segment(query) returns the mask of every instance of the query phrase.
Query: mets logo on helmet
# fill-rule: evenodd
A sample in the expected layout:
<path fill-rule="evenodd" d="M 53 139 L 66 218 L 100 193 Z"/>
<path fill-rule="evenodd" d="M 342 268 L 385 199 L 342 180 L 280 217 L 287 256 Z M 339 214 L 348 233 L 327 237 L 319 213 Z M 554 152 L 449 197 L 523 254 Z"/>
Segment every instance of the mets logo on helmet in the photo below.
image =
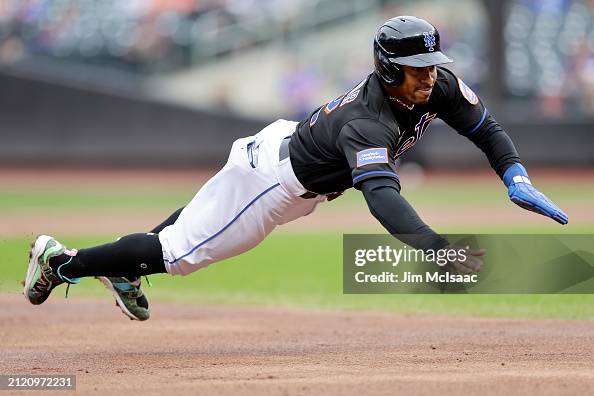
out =
<path fill-rule="evenodd" d="M 423 35 L 424 35 L 424 39 L 425 47 L 428 48 L 429 52 L 433 52 L 436 45 L 436 41 L 435 37 L 434 32 L 424 32 Z"/>

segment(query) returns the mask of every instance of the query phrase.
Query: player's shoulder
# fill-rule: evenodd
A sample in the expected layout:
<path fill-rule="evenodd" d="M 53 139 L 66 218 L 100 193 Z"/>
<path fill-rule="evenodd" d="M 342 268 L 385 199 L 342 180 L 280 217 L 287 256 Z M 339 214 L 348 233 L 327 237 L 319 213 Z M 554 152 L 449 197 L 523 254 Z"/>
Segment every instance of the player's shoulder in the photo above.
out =
<path fill-rule="evenodd" d="M 348 103 L 353 102 L 354 105 L 352 111 L 346 106 L 345 110 L 355 118 L 358 118 L 362 115 L 373 118 L 379 116 L 385 101 L 385 94 L 382 88 L 376 73 L 372 72 L 354 88 L 346 94 L 343 103 Z M 356 99 L 352 97 L 356 95 Z"/>
<path fill-rule="evenodd" d="M 435 94 L 434 101 L 439 101 L 443 100 L 448 101 L 454 101 L 462 96 L 466 98 L 471 104 L 476 104 L 479 100 L 478 96 L 466 84 L 463 80 L 452 71 L 442 66 L 437 66 L 437 76 L 436 83 L 437 89 L 434 90 Z"/>
<path fill-rule="evenodd" d="M 342 100 L 340 108 L 344 106 L 344 110 L 340 113 L 339 120 L 342 129 L 366 130 L 370 133 L 384 133 L 390 130 L 395 126 L 393 115 L 388 106 L 385 95 L 375 73 L 371 73 L 352 90 L 347 93 Z"/>
<path fill-rule="evenodd" d="M 437 66 L 437 73 L 436 84 L 440 88 L 446 93 L 452 89 L 456 88 L 458 78 L 453 72 L 445 67 L 441 66 Z"/>

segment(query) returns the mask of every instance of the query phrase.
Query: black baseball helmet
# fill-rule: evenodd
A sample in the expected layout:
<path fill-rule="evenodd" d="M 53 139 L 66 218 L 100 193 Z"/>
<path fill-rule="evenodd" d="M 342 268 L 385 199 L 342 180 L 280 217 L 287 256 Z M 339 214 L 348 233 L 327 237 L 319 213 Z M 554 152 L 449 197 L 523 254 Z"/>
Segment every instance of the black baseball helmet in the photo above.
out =
<path fill-rule="evenodd" d="M 398 16 L 388 20 L 377 30 L 374 40 L 374 54 L 375 72 L 387 86 L 396 86 L 402 83 L 404 76 L 401 65 L 406 65 L 416 67 L 422 67 L 450 63 L 454 61 L 441 52 L 439 33 L 436 28 L 425 20 L 412 16 Z"/>

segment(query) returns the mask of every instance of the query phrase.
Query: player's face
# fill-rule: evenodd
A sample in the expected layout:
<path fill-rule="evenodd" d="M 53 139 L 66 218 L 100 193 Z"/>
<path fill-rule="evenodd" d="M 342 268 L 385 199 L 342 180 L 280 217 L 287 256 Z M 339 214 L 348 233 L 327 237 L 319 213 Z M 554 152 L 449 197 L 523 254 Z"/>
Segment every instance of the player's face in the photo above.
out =
<path fill-rule="evenodd" d="M 391 92 L 391 96 L 397 97 L 402 101 L 410 105 L 415 104 L 420 105 L 428 102 L 430 96 L 437 77 L 437 71 L 435 66 L 420 67 L 402 66 L 404 74 L 404 80 L 402 84 L 394 88 L 394 92 Z"/>

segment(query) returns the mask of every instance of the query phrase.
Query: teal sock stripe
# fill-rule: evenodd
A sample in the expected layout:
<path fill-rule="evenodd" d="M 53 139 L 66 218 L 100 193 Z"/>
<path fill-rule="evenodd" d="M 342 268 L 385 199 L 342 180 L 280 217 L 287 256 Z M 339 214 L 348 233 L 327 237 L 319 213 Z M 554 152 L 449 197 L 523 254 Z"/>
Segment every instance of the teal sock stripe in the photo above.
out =
<path fill-rule="evenodd" d="M 128 282 L 124 283 L 125 282 L 115 283 L 117 282 L 112 282 L 112 285 L 117 289 L 121 291 L 130 291 L 134 289 L 134 286 Z"/>
<path fill-rule="evenodd" d="M 61 272 L 62 267 L 63 267 L 68 264 L 72 261 L 72 257 L 70 257 L 70 258 L 67 262 L 60 265 L 57 269 L 57 275 L 60 280 L 67 282 L 71 284 L 76 284 L 80 282 L 81 278 L 73 278 L 71 279 L 67 277 L 62 275 Z"/>

